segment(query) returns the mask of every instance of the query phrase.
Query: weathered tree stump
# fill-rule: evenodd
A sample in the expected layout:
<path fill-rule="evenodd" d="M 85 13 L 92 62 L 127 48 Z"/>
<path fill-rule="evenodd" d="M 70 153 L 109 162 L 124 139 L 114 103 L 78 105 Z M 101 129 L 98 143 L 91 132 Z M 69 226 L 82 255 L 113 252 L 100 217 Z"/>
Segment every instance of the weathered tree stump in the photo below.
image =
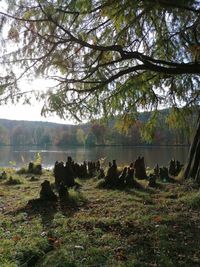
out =
<path fill-rule="evenodd" d="M 150 174 L 149 179 L 149 181 L 148 186 L 151 187 L 155 188 L 157 186 L 156 181 L 156 176 L 154 174 Z"/>
<path fill-rule="evenodd" d="M 60 201 L 65 202 L 68 198 L 69 194 L 66 186 L 65 186 L 62 182 L 59 186 L 58 192 L 60 200 Z"/>
<path fill-rule="evenodd" d="M 57 201 L 57 197 L 54 192 L 53 192 L 49 181 L 45 180 L 41 185 L 40 198 L 41 200 L 50 201 Z"/>
<path fill-rule="evenodd" d="M 117 167 L 116 160 L 113 160 L 113 164 L 112 165 L 109 161 L 109 166 L 106 177 L 105 178 L 106 183 L 110 185 L 111 186 L 116 186 L 118 181 L 118 176 Z"/>
<path fill-rule="evenodd" d="M 135 162 L 134 165 L 135 173 L 135 177 L 139 179 L 145 179 L 147 178 L 145 166 L 144 159 L 144 157 L 138 157 Z"/>
<path fill-rule="evenodd" d="M 175 176 L 176 174 L 176 163 L 174 159 L 173 158 L 170 162 L 169 167 L 169 173 L 170 175 Z"/>
<path fill-rule="evenodd" d="M 129 167 L 127 170 L 127 174 L 125 178 L 126 185 L 129 187 L 133 187 L 134 185 L 134 169 Z"/>
<path fill-rule="evenodd" d="M 168 182 L 169 181 L 169 177 L 168 170 L 166 167 L 161 167 L 159 171 L 160 180 L 164 182 Z"/>

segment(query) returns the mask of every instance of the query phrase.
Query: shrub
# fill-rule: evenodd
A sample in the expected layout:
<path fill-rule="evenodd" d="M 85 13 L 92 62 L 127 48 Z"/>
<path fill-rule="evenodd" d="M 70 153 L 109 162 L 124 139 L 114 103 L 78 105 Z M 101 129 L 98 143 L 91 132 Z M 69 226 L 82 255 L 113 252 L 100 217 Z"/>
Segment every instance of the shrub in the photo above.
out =
<path fill-rule="evenodd" d="M 4 183 L 7 185 L 17 185 L 22 183 L 19 179 L 13 178 L 11 175 L 10 178 Z"/>

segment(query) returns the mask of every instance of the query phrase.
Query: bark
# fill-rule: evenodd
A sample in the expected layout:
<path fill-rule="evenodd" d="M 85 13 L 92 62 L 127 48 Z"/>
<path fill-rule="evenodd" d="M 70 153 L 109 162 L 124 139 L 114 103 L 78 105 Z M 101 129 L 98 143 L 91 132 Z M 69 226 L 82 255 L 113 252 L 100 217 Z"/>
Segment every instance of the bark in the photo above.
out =
<path fill-rule="evenodd" d="M 200 113 L 199 115 L 197 125 L 196 133 L 195 133 L 192 144 L 191 145 L 188 158 L 187 164 L 186 164 L 183 176 L 186 180 L 187 178 L 191 178 L 195 179 L 199 184 L 200 182 Z"/>

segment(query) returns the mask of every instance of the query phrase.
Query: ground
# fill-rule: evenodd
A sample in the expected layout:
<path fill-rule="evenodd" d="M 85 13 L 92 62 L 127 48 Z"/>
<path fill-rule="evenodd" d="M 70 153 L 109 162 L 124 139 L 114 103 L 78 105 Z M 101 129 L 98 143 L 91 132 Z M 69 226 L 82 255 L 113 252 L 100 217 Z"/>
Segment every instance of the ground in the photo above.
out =
<path fill-rule="evenodd" d="M 40 185 L 44 179 L 54 182 L 51 170 L 46 172 L 32 180 L 30 176 L 16 174 L 13 170 L 7 171 L 8 176 L 12 175 L 13 180 L 0 180 L 0 267 L 29 266 L 62 267 L 89 266 L 93 267 L 108 266 L 139 266 L 171 266 L 180 267 L 200 266 L 200 193 L 198 188 L 191 180 L 174 183 L 160 183 L 157 189 L 148 188 L 146 181 L 139 181 L 143 186 L 141 190 L 129 189 L 124 190 L 104 189 L 98 188 L 98 179 L 92 179 L 79 181 L 82 186 L 78 191 L 70 190 L 70 199 L 66 204 L 52 203 L 33 205 L 27 201 L 39 197 Z"/>

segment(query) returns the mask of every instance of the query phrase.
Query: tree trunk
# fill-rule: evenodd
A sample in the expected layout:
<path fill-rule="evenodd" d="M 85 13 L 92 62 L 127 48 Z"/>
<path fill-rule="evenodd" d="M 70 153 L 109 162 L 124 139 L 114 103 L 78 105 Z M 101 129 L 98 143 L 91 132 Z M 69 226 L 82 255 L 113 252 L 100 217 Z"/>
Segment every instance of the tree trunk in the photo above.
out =
<path fill-rule="evenodd" d="M 197 125 L 196 133 L 195 134 L 190 148 L 188 160 L 186 165 L 185 168 L 183 176 L 186 180 L 187 178 L 191 178 L 195 179 L 199 184 L 200 182 L 200 113 L 199 115 Z"/>

